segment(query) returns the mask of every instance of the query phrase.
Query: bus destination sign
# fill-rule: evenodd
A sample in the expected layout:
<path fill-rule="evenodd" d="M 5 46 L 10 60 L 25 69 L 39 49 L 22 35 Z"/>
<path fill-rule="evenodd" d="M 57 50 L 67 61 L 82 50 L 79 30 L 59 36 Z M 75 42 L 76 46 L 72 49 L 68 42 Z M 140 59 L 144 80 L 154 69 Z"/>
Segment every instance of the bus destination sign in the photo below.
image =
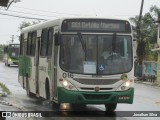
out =
<path fill-rule="evenodd" d="M 85 19 L 86 20 L 80 19 L 75 19 L 73 20 L 69 19 L 64 21 L 63 20 L 62 27 L 62 32 L 73 31 L 77 31 L 94 32 L 129 32 L 129 33 L 131 32 L 129 23 L 125 21 L 115 20 L 106 20 L 102 19 L 104 20 L 96 19 L 97 20 L 89 19 L 91 20 Z"/>
<path fill-rule="evenodd" d="M 116 23 L 108 23 L 100 22 L 102 23 L 94 22 L 71 22 L 69 26 L 67 26 L 71 28 L 69 29 L 76 29 L 74 30 L 79 29 L 85 29 L 89 30 L 98 29 L 96 30 L 100 29 L 101 31 L 101 29 L 106 30 L 119 30 L 121 27 L 124 31 L 124 26 L 123 28 L 124 25 Z"/>

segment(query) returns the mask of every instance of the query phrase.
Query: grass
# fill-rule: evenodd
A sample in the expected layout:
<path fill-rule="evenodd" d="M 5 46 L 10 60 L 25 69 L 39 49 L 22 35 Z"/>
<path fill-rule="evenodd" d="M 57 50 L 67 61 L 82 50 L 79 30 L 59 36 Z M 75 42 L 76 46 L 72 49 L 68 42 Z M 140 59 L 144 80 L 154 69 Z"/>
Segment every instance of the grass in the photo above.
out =
<path fill-rule="evenodd" d="M 1 83 L 0 84 L 0 88 L 1 86 L 2 90 L 8 94 L 11 94 L 11 91 L 7 88 L 5 84 Z"/>

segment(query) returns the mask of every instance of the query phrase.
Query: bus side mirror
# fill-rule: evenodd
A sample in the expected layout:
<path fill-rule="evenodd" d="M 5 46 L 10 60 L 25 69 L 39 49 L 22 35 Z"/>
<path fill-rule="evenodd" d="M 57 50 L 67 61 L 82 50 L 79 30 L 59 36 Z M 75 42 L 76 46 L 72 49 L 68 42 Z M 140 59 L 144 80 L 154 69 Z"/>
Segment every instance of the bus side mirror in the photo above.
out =
<path fill-rule="evenodd" d="M 55 33 L 55 44 L 56 46 L 60 45 L 61 38 L 61 34 L 58 32 L 59 33 Z"/>

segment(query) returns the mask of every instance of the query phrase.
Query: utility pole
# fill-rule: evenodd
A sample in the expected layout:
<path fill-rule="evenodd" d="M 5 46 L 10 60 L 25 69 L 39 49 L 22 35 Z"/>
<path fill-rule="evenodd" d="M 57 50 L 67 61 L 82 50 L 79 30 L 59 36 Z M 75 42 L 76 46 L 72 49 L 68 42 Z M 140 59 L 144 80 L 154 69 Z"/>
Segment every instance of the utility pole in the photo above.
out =
<path fill-rule="evenodd" d="M 11 43 L 15 42 L 14 41 L 14 35 L 12 35 L 11 39 Z"/>
<path fill-rule="evenodd" d="M 137 49 L 138 60 L 138 63 L 141 65 L 143 63 L 143 59 L 145 54 L 144 51 L 145 53 L 145 44 L 142 39 L 141 36 L 141 24 L 142 14 L 143 8 L 144 0 L 142 0 L 141 5 L 139 17 L 138 22 L 137 29 L 137 33 L 138 37 L 137 35 L 138 42 L 137 40 L 138 44 Z"/>
<path fill-rule="evenodd" d="M 141 38 L 141 21 L 143 8 L 144 0 L 142 0 L 141 5 L 139 17 L 138 24 L 138 38 L 141 42 L 142 41 Z"/>

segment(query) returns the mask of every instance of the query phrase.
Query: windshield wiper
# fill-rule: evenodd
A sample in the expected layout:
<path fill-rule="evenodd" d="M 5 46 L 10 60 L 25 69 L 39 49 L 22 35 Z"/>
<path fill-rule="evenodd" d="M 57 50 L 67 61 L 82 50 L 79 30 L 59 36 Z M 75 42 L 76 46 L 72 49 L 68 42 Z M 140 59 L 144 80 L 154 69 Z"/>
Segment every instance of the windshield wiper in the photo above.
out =
<path fill-rule="evenodd" d="M 113 59 L 113 55 L 115 54 L 116 44 L 116 33 L 113 33 L 112 45 L 111 58 L 111 62 Z"/>
<path fill-rule="evenodd" d="M 77 34 L 82 45 L 83 50 L 85 55 L 85 61 L 86 59 L 86 45 L 80 32 L 77 33 Z"/>

